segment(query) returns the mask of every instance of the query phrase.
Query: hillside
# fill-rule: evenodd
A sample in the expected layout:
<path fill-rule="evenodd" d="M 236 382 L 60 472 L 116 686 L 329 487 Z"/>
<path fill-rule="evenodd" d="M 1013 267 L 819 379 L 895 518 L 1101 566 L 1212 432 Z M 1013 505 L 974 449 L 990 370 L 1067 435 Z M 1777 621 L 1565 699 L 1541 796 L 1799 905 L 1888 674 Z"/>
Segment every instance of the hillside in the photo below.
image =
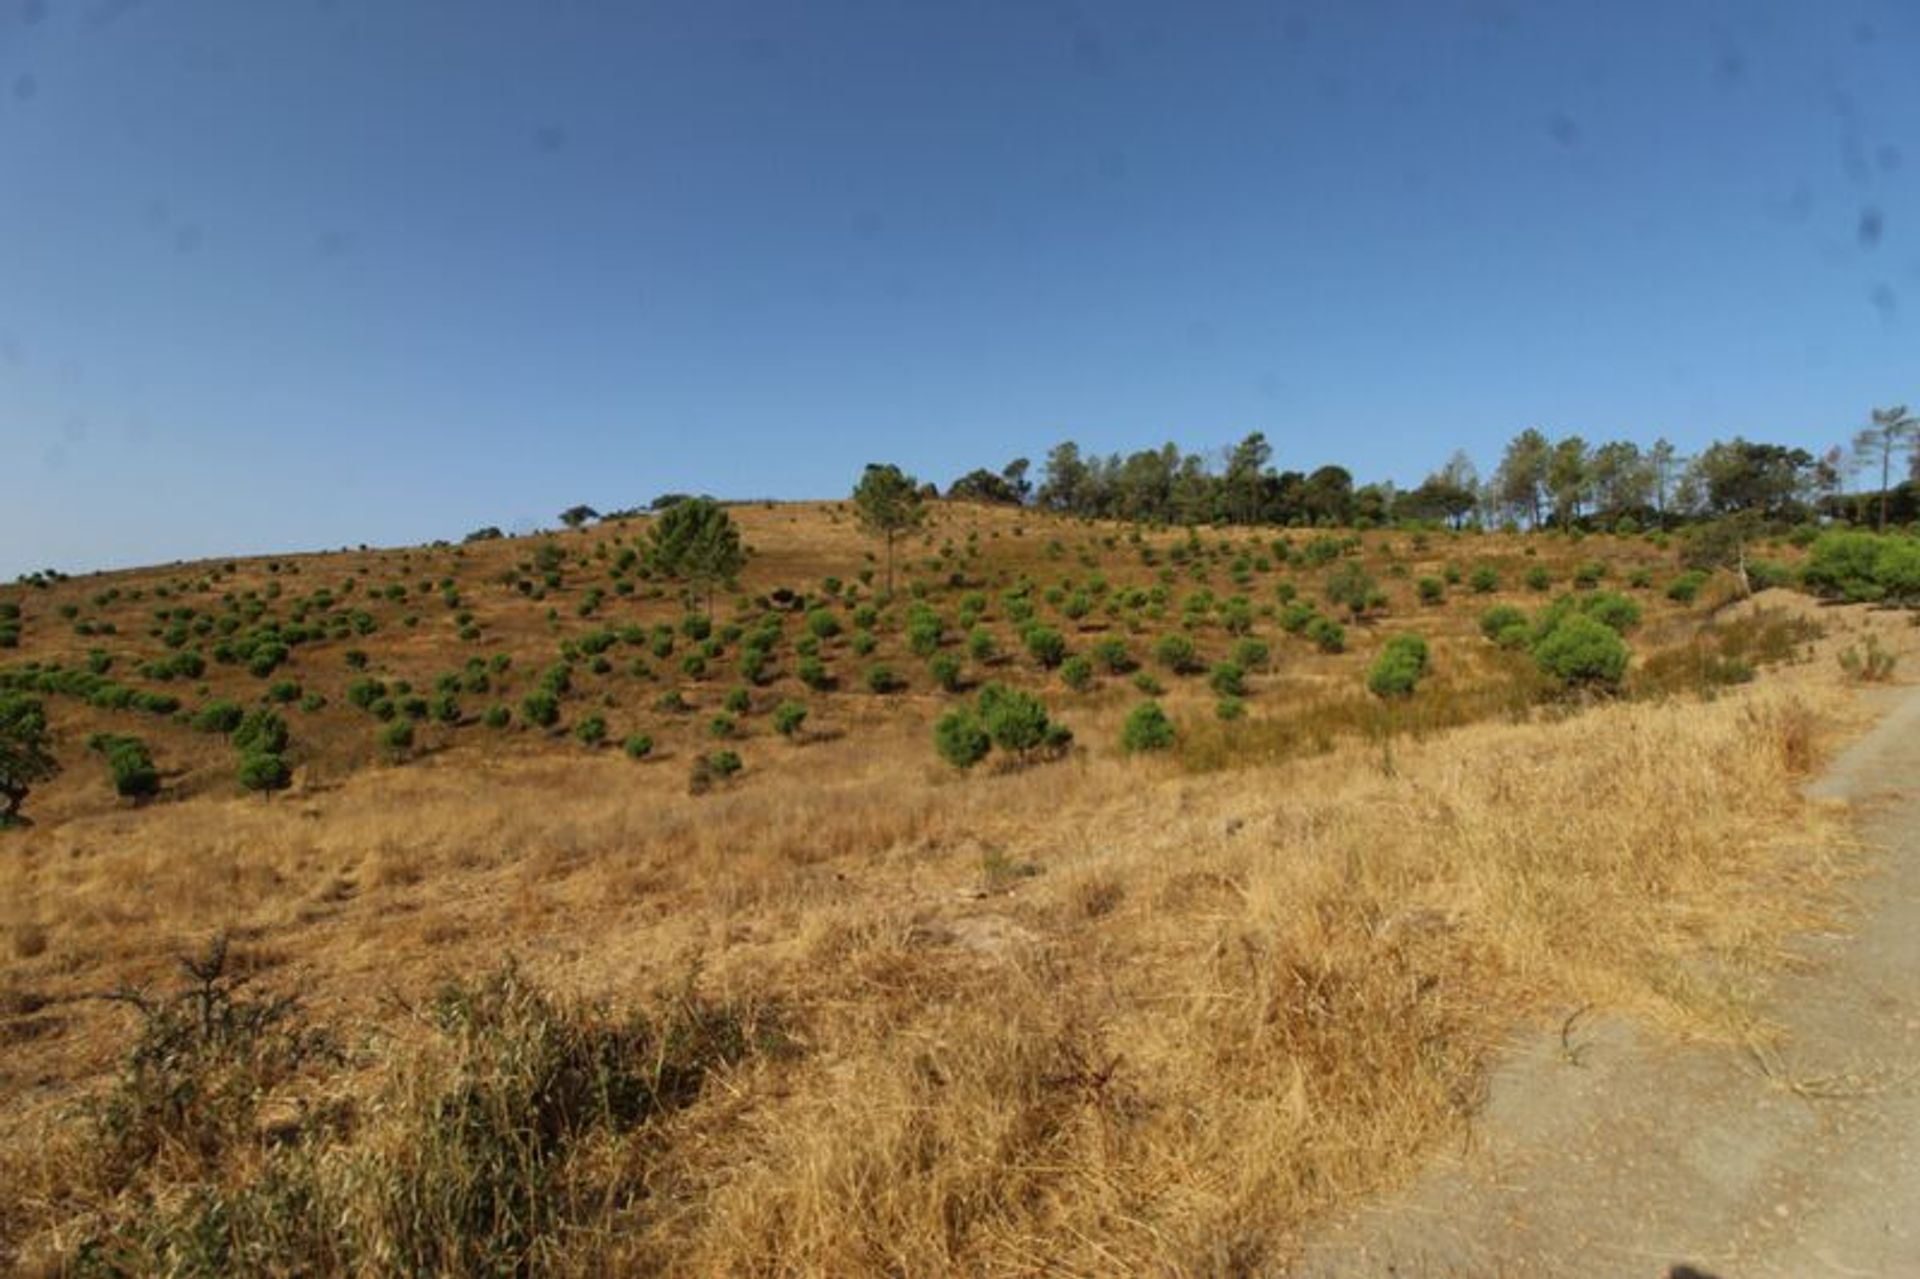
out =
<path fill-rule="evenodd" d="M 311 1254 L 325 1270 L 646 1268 L 701 1273 L 1241 1273 L 1284 1256 L 1302 1220 L 1389 1179 L 1466 1120 L 1490 1048 L 1515 1020 L 1592 1001 L 1698 1034 L 1729 1034 L 1784 938 L 1832 908 L 1840 826 L 1794 788 L 1849 719 L 1836 654 L 1870 632 L 1891 652 L 1913 647 L 1903 618 L 1787 597 L 1736 604 L 1726 578 L 1686 574 L 1664 538 L 1290 530 L 1156 531 L 948 503 L 899 552 L 897 599 L 882 601 L 879 549 L 839 504 L 734 506 L 749 561 L 711 611 L 647 568 L 648 517 L 536 538 L 170 566 L 0 589 L 18 612 L 0 683 L 43 704 L 61 771 L 25 800 L 30 826 L 1 834 L 0 1179 L 25 1190 L 0 1211 L 0 1249 L 39 1265 L 80 1255 L 216 1270 Z M 1625 631 L 1633 662 L 1617 688 L 1555 679 L 1521 639 L 1484 633 L 1486 610 L 1507 604 L 1537 622 L 1560 599 Z M 992 683 L 1036 694 L 1073 739 L 954 768 L 935 751 L 934 723 Z M 208 1039 L 155 1003 L 217 936 L 241 1031 Z M 1425 638 L 1431 669 L 1406 698 L 1370 696 L 1367 674 L 1394 635 Z M 117 797 L 96 735 L 139 737 L 157 774 L 150 798 Z M 246 790 L 232 719 L 274 738 L 287 785 Z M 1125 752 L 1121 725 L 1150 696 L 1177 730 L 1167 751 Z M 496 1121 L 532 1106 L 544 1116 L 533 1144 Z M 247 1020 L 265 994 L 298 996 L 297 1006 Z M 124 1065 L 139 1031 L 171 1047 Z M 149 1011 L 96 994 L 144 989 Z"/>

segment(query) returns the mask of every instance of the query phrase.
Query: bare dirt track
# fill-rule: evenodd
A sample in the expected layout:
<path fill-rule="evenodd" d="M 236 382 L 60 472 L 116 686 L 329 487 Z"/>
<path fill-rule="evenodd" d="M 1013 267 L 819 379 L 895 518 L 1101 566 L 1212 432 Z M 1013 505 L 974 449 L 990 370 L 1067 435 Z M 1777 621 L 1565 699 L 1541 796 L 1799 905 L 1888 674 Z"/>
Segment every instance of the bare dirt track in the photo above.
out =
<path fill-rule="evenodd" d="M 1777 986 L 1766 1009 L 1771 1031 L 1740 1047 L 1664 1043 L 1624 1021 L 1574 1019 L 1565 1032 L 1522 1045 L 1499 1071 L 1469 1141 L 1441 1157 L 1404 1191 L 1364 1209 L 1314 1242 L 1290 1273 L 1300 1279 L 1358 1276 L 1709 1276 L 1717 1278 L 1920 1275 L 1920 687 L 1879 692 L 1881 718 L 1809 791 L 1861 807 L 1863 835 L 1883 859 L 1880 872 L 1858 883 L 1850 928 L 1807 939 L 1803 966 Z"/>

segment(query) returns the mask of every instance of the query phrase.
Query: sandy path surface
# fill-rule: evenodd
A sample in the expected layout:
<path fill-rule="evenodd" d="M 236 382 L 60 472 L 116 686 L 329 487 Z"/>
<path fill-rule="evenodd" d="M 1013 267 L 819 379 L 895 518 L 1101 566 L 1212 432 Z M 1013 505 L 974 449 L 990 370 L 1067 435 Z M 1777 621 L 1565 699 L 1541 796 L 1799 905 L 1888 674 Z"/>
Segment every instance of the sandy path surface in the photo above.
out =
<path fill-rule="evenodd" d="M 1304 1279 L 1358 1276 L 1659 1276 L 1755 1279 L 1759 1277 L 1920 1276 L 1920 687 L 1881 692 L 1883 716 L 1809 791 L 1861 805 L 1864 836 L 1883 851 L 1883 870 L 1858 886 L 1859 913 L 1847 935 L 1810 939 L 1808 968 L 1780 982 L 1765 1012 L 1787 1030 L 1778 1054 L 1663 1043 L 1623 1021 L 1595 1021 L 1520 1047 L 1500 1068 L 1467 1147 L 1444 1153 L 1407 1188 L 1316 1238 L 1289 1274 Z"/>

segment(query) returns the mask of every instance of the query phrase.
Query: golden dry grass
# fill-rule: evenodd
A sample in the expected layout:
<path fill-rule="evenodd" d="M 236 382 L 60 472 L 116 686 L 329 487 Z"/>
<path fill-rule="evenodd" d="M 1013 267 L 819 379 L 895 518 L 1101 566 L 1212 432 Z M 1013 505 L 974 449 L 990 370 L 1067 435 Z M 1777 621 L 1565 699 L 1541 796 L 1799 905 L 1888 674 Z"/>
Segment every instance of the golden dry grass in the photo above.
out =
<path fill-rule="evenodd" d="M 783 1045 L 717 1070 L 695 1103 L 639 1133 L 584 1142 L 568 1167 L 588 1204 L 543 1262 L 554 1271 L 743 1274 L 1237 1274 L 1277 1261 L 1310 1216 L 1392 1180 L 1471 1115 L 1485 1061 L 1515 1026 L 1587 1003 L 1637 1012 L 1684 1034 L 1755 1037 L 1754 997 L 1801 927 L 1832 915 L 1855 861 L 1840 815 L 1808 805 L 1796 788 L 1852 716 L 1830 656 L 1721 694 L 1527 715 L 1500 702 L 1472 634 L 1472 609 L 1393 610 L 1440 640 L 1442 692 L 1473 709 L 1392 745 L 1336 733 L 1321 753 L 1252 749 L 1269 723 L 1354 683 L 1365 655 L 1289 661 L 1261 682 L 1253 717 L 1203 772 L 1114 750 L 1128 694 L 1049 695 L 1086 745 L 1063 764 L 961 779 L 934 762 L 926 737 L 937 699 L 835 697 L 817 711 L 831 732 L 803 747 L 756 735 L 746 783 L 694 798 L 671 759 L 642 765 L 553 741 L 465 742 L 395 769 L 321 758 L 295 793 L 267 804 L 213 787 L 134 811 L 100 800 L 97 779 L 63 778 L 36 826 L 0 855 L 3 985 L 0 1247 L 22 1264 L 51 1264 L 101 1223 L 153 1214 L 196 1178 L 237 1187 L 279 1155 L 247 1145 L 205 1169 L 163 1161 L 126 1188 L 103 1189 L 74 1102 L 103 1084 L 130 1032 L 126 1010 L 82 998 L 124 982 L 171 984 L 174 956 L 225 930 L 256 986 L 301 992 L 307 1016 L 350 1046 L 345 1064 L 284 1082 L 288 1097 L 334 1098 L 355 1120 L 307 1139 L 344 1220 L 376 1222 L 374 1165 L 390 1171 L 446 1061 L 417 1014 L 425 991 L 516 956 L 531 979 L 565 997 L 629 1004 L 693 974 L 704 997 L 777 1011 Z M 747 512 L 761 590 L 860 555 L 850 530 L 813 512 Z M 1823 613 L 1832 646 L 1866 626 L 1910 652 L 1912 629 L 1851 609 Z M 1649 626 L 1689 643 L 1701 617 L 1655 605 Z M 393 645 L 378 660 L 428 674 L 447 659 Z M 1013 564 L 1057 574 L 1029 531 Z M 1201 696 L 1171 698 L 1196 736 Z M 91 714 L 61 708 L 63 731 Z"/>

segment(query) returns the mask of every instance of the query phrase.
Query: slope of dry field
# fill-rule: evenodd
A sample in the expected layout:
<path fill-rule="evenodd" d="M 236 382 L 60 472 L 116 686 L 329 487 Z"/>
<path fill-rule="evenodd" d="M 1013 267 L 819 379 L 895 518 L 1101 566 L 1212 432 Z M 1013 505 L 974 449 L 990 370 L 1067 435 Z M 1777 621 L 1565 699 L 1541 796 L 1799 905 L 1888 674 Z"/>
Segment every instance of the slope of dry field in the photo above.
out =
<path fill-rule="evenodd" d="M 1065 760 L 958 775 L 935 757 L 929 726 L 949 703 L 908 645 L 905 598 L 874 620 L 872 652 L 855 653 L 859 600 L 823 600 L 825 576 L 856 584 L 870 548 L 833 506 L 737 509 L 755 558 L 715 623 L 779 627 L 763 683 L 738 675 L 739 636 L 690 673 L 684 632 L 662 656 L 654 631 L 683 617 L 672 589 L 615 568 L 644 522 L 557 537 L 559 586 L 548 586 L 531 540 L 108 574 L 24 592 L 20 663 L 112 658 L 108 677 L 182 697 L 178 717 L 45 695 L 65 773 L 28 800 L 34 827 L 0 835 L 1 1246 L 24 1265 L 189 1273 L 272 1269 L 838 1274 L 1247 1273 L 1282 1256 L 1307 1217 L 1391 1179 L 1472 1111 L 1485 1058 L 1515 1022 L 1590 1002 L 1646 1016 L 1681 1033 L 1753 1037 L 1752 997 L 1794 930 L 1831 912 L 1851 860 L 1836 814 L 1808 805 L 1795 785 L 1850 719 L 1834 652 L 1868 630 L 1902 650 L 1914 632 L 1895 616 L 1760 600 L 1711 617 L 1724 583 L 1687 605 L 1667 599 L 1673 554 L 1643 539 L 1370 535 L 1308 564 L 1310 535 L 1148 535 L 1001 511 L 946 507 L 907 563 L 968 681 L 1001 680 L 1039 691 L 1077 739 Z M 1476 618 L 1492 602 L 1539 607 L 1589 562 L 1642 607 L 1630 699 L 1552 698 L 1526 660 L 1484 640 Z M 1010 591 L 1025 576 L 1033 610 L 1078 652 L 1116 636 L 1161 686 L 1183 743 L 1164 757 L 1124 756 L 1119 723 L 1142 695 L 1122 673 L 1075 693 L 1023 653 Z M 294 786 L 269 799 L 240 792 L 230 746 L 182 719 L 220 697 L 254 706 L 276 681 L 299 683 L 286 708 Z M 141 679 L 177 621 L 210 656 L 227 613 L 291 624 L 300 600 L 323 631 L 262 677 L 213 659 L 199 678 Z M 1228 610 L 1184 607 L 1203 588 L 1219 603 L 1241 594 L 1270 661 L 1250 671 L 1244 719 L 1220 722 L 1207 678 L 1157 669 L 1155 639 L 1182 630 L 1213 663 L 1240 641 Z M 1358 562 L 1386 595 L 1330 655 L 1281 627 L 1283 585 L 1324 612 L 1327 575 Z M 1402 629 L 1433 641 L 1435 670 L 1385 741 L 1360 675 L 1385 636 Z M 429 713 L 400 761 L 347 689 L 367 678 L 432 696 L 441 676 L 458 685 L 456 718 Z M 95 731 L 140 733 L 164 771 L 161 796 L 136 807 L 115 798 L 83 741 Z M 218 999 L 173 1014 L 153 1003 L 215 934 L 230 939 Z M 555 730 L 525 728 L 519 704 L 570 641 L 577 655 Z M 832 610 L 841 626 L 817 648 L 835 687 L 798 681 L 806 620 L 781 589 Z M 655 744 L 640 762 L 569 732 L 591 714 Z M 975 661 L 956 618 L 974 591 L 1004 660 Z M 739 777 L 689 794 L 690 761 L 720 746 L 740 754 Z M 736 686 L 749 705 L 725 743 L 708 726 Z M 768 724 L 783 700 L 810 712 L 792 741 Z M 358 609 L 372 629 L 336 638 L 323 619 Z M 254 999 L 296 993 L 284 1015 L 247 1019 Z M 905 677 L 903 692 L 866 691 L 874 663 Z M 144 987 L 151 1012 L 91 995 Z M 479 721 L 493 702 L 514 708 L 505 730 Z M 603 671 L 580 640 L 608 631 Z M 1425 604 L 1415 582 L 1459 577 Z"/>

